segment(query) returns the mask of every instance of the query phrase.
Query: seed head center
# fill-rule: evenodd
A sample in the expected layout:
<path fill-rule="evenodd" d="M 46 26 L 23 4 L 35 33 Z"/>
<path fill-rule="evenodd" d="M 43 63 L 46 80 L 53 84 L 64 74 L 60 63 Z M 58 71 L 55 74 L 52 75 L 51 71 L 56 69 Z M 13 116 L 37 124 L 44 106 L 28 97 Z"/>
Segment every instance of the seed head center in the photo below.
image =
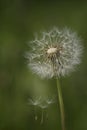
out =
<path fill-rule="evenodd" d="M 48 54 L 53 54 L 57 52 L 57 48 L 49 48 L 47 51 Z"/>

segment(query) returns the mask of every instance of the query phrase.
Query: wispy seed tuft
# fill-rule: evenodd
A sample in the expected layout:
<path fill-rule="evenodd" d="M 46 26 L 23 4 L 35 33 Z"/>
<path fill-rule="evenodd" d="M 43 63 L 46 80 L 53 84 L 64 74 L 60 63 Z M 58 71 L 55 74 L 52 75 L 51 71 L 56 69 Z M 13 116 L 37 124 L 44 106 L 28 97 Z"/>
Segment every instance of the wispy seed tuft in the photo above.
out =
<path fill-rule="evenodd" d="M 31 69 L 32 71 L 38 75 L 43 78 L 47 78 L 58 77 L 67 75 L 71 72 L 75 70 L 77 63 L 78 65 L 81 61 L 81 58 L 83 50 L 83 46 L 82 46 L 80 38 L 79 38 L 75 32 L 73 32 L 66 28 L 62 30 L 59 30 L 58 28 L 54 28 L 48 32 L 42 32 L 42 36 L 39 38 L 36 37 L 35 40 L 31 41 L 31 49 L 30 51 L 26 53 L 26 57 L 28 60 L 28 65 Z"/>

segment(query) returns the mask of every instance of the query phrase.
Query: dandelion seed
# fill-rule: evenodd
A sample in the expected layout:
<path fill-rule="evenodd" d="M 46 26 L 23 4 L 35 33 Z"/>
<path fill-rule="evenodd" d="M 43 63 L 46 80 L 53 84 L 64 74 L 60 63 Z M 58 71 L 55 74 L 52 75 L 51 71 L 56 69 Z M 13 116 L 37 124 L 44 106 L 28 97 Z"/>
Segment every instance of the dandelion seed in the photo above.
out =
<path fill-rule="evenodd" d="M 45 98 L 47 97 L 43 98 L 41 96 L 37 98 L 36 97 L 31 99 L 28 99 L 29 102 L 27 103 L 30 105 L 40 107 L 41 109 L 45 109 L 46 108 L 50 106 L 48 105 L 55 103 L 55 97 L 52 98 L 52 97 L 47 98 L 49 97 Z"/>
<path fill-rule="evenodd" d="M 40 102 L 41 98 L 41 95 L 39 98 L 36 98 L 36 97 L 32 99 L 29 99 L 29 104 L 33 106 L 34 106 L 34 112 L 35 114 L 34 119 L 37 120 L 38 118 L 36 109 L 38 109 L 36 107 L 40 104 L 41 100 Z"/>
<path fill-rule="evenodd" d="M 30 105 L 37 106 L 41 103 L 40 99 L 41 101 L 41 96 L 38 98 L 36 98 L 36 97 L 28 100 Z"/>
<path fill-rule="evenodd" d="M 50 104 L 48 105 L 55 103 L 56 101 L 54 96 L 53 98 L 49 98 L 46 100 L 47 104 Z"/>
<path fill-rule="evenodd" d="M 68 29 L 58 30 L 60 29 L 54 28 L 51 31 L 42 33 L 42 37 L 41 38 L 37 38 L 37 36 L 34 41 L 31 42 L 32 48 L 32 50 L 31 51 L 26 53 L 26 58 L 27 58 L 29 63 L 28 64 L 30 68 L 31 68 L 33 72 L 39 75 L 40 77 L 45 78 L 50 78 L 58 76 L 58 77 L 63 76 L 64 76 L 75 70 L 76 66 L 76 65 L 80 63 L 80 56 L 81 58 L 83 48 L 81 44 L 81 40 L 78 37 L 76 33 L 72 32 Z"/>
<path fill-rule="evenodd" d="M 52 98 L 52 97 L 47 98 L 49 97 L 45 98 L 47 97 L 43 98 L 40 96 L 41 97 L 36 98 L 38 97 L 32 97 L 34 98 L 27 100 L 29 101 L 29 105 L 35 106 L 34 107 L 34 112 L 35 114 L 34 119 L 37 120 L 38 118 L 36 109 L 37 109 L 38 106 L 41 110 L 41 125 L 43 123 L 45 115 L 44 117 L 44 114 L 46 114 L 46 120 L 48 117 L 48 112 L 47 114 L 46 110 L 51 104 L 55 103 L 55 97 Z"/>

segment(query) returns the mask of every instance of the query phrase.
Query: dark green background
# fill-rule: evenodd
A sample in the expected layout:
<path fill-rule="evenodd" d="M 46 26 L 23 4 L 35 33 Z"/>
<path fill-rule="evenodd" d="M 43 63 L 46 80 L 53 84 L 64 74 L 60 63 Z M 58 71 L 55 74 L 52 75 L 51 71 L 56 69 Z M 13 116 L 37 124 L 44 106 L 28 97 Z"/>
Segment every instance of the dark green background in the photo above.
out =
<path fill-rule="evenodd" d="M 37 1 L 23 0 L 0 0 L 0 130 L 61 130 L 60 120 L 59 105 L 55 104 L 51 106 L 46 110 L 48 114 L 48 120 L 44 116 L 44 121 L 42 125 L 40 123 L 41 114 L 40 110 L 37 110 L 38 115 L 38 119 L 36 122 L 34 119 L 34 112 L 33 107 L 28 105 L 28 98 L 32 95 L 40 93 L 45 96 L 50 95 L 56 95 L 57 91 L 56 90 L 56 82 L 54 79 L 48 80 L 43 80 L 36 76 L 31 73 L 27 67 L 26 63 L 26 59 L 24 58 L 24 54 L 28 49 L 27 43 L 34 38 L 34 33 L 37 32 L 37 33 L 41 31 L 50 29 L 55 26 L 62 28 L 66 26 L 76 31 L 83 40 L 84 51 L 83 55 L 82 62 L 78 67 L 76 72 L 73 73 L 69 76 L 61 79 L 61 84 L 63 95 L 65 108 L 66 118 L 66 124 L 67 130 L 87 130 L 87 2 L 85 1 L 80 2 L 80 1 L 52 1 L 47 1 L 41 0 Z"/>

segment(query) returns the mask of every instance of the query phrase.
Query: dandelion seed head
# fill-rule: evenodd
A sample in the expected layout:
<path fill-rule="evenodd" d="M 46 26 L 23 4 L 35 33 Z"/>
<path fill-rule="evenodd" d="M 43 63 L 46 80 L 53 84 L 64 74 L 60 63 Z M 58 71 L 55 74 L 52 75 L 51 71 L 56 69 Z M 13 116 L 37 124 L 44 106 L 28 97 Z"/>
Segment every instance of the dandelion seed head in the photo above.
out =
<path fill-rule="evenodd" d="M 75 70 L 77 63 L 78 65 L 81 61 L 81 58 L 83 50 L 83 46 L 82 46 L 80 38 L 78 37 L 76 33 L 73 32 L 66 28 L 62 30 L 60 30 L 57 28 L 53 28 L 51 31 L 47 32 L 43 32 L 41 38 L 37 38 L 37 36 L 34 41 L 31 41 L 31 45 L 32 49 L 28 52 L 27 51 L 26 56 L 28 60 L 28 65 L 32 70 L 32 71 L 40 76 L 40 77 L 45 78 L 50 78 L 58 76 L 58 77 L 63 76 L 64 76 Z"/>

